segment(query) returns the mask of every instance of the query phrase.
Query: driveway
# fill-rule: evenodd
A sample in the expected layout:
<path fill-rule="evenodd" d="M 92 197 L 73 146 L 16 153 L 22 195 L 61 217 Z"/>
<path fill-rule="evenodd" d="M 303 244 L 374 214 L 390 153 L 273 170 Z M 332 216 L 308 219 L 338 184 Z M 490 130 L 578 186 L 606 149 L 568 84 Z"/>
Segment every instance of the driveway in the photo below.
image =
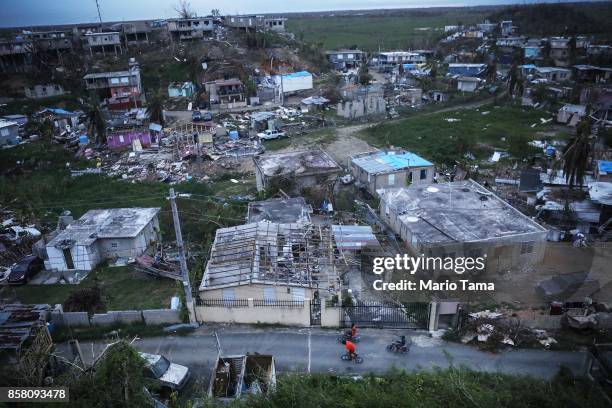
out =
<path fill-rule="evenodd" d="M 414 371 L 455 366 L 464 366 L 477 371 L 533 376 L 539 378 L 552 378 L 561 365 L 567 365 L 574 373 L 579 373 L 584 357 L 584 352 L 532 350 L 512 350 L 495 354 L 483 352 L 472 347 L 432 338 L 425 332 L 402 331 L 412 337 L 413 344 L 408 354 L 396 354 L 386 351 L 386 345 L 401 331 L 393 330 L 364 329 L 360 331 L 362 341 L 358 345 L 358 353 L 364 357 L 364 363 L 359 365 L 339 360 L 344 348 L 337 342 L 338 331 L 317 329 L 261 328 L 233 326 L 201 328 L 188 335 L 145 338 L 136 340 L 134 344 L 137 349 L 145 352 L 163 354 L 173 362 L 189 366 L 195 375 L 207 381 L 217 354 L 214 332 L 216 331 L 224 354 L 240 354 L 248 352 L 274 355 L 278 372 L 308 372 L 345 374 L 370 372 L 384 373 L 393 367 Z M 103 342 L 81 342 L 81 348 L 87 361 L 91 360 L 92 352 L 98 354 L 104 346 Z M 68 349 L 66 344 L 59 344 L 57 353 L 67 357 Z"/>

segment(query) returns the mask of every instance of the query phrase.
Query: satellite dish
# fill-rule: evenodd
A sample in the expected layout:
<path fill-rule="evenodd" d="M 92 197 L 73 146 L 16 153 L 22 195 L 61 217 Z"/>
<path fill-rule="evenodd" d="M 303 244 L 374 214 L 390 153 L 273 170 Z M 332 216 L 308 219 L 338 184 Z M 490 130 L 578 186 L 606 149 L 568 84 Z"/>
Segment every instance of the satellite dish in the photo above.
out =
<path fill-rule="evenodd" d="M 427 191 L 433 193 L 439 192 L 439 189 L 437 187 L 429 186 L 428 188 L 427 186 Z"/>
<path fill-rule="evenodd" d="M 414 223 L 419 221 L 419 217 L 409 216 L 405 218 L 406 223 L 407 222 Z"/>

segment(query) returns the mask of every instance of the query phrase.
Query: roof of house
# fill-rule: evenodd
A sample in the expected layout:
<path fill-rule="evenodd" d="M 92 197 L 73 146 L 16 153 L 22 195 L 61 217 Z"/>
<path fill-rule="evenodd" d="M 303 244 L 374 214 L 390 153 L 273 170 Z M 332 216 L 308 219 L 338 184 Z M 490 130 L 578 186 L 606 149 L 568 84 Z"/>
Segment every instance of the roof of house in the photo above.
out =
<path fill-rule="evenodd" d="M 127 71 L 112 71 L 114 72 L 109 72 L 93 73 L 87 74 L 82 78 L 86 80 L 89 79 L 106 78 L 121 77 L 130 76 L 134 74 L 133 72 Z"/>
<path fill-rule="evenodd" d="M 279 224 L 264 221 L 226 228 L 217 229 L 209 260 L 199 290 L 205 290 L 233 286 L 256 284 L 267 284 L 311 287 L 314 283 L 312 277 L 312 266 L 316 264 L 320 265 L 318 257 L 328 259 L 320 251 L 319 229 L 309 224 Z M 318 255 L 314 256 L 316 250 Z"/>
<path fill-rule="evenodd" d="M 2 120 L 0 118 L 0 128 L 3 128 L 13 126 L 18 126 L 18 123 L 15 122 Z"/>
<path fill-rule="evenodd" d="M 95 36 L 112 35 L 118 35 L 121 33 L 114 31 L 112 32 L 100 32 L 90 33 L 86 33 L 85 36 Z"/>
<path fill-rule="evenodd" d="M 351 225 L 332 225 L 332 232 L 336 246 L 340 250 L 360 250 L 365 248 L 376 249 L 380 249 L 380 244 L 373 232 L 371 226 Z"/>
<path fill-rule="evenodd" d="M 556 67 L 536 67 L 536 70 L 540 73 L 548 73 L 562 71 L 566 72 L 570 72 L 570 70 L 568 69 Z"/>
<path fill-rule="evenodd" d="M 569 104 L 565 104 L 564 106 L 559 109 L 561 110 L 579 114 L 583 115 L 586 114 L 586 106 L 582 105 Z"/>
<path fill-rule="evenodd" d="M 521 213 L 479 184 L 471 180 L 431 185 L 413 185 L 408 187 L 378 190 L 381 198 L 398 216 L 400 222 L 412 232 L 419 242 L 432 243 L 474 242 L 505 238 L 523 234 L 543 233 L 547 230 Z"/>
<path fill-rule="evenodd" d="M 358 50 L 342 49 L 338 49 L 340 50 L 334 50 L 326 51 L 326 54 L 331 54 L 348 53 L 364 53 L 364 51 Z"/>
<path fill-rule="evenodd" d="M 597 161 L 598 170 L 599 174 L 603 174 L 612 173 L 612 161 L 600 160 Z"/>
<path fill-rule="evenodd" d="M 85 245 L 89 245 L 98 239 L 111 238 L 129 238 L 136 237 L 145 227 L 159 212 L 161 208 L 116 208 L 112 209 L 97 209 L 88 211 L 80 218 L 72 222 L 63 230 L 58 233 L 46 246 Z"/>
<path fill-rule="evenodd" d="M 464 82 L 480 82 L 480 79 L 478 78 L 472 77 L 468 77 L 460 76 L 456 79 L 459 81 Z"/>
<path fill-rule="evenodd" d="M 254 157 L 254 163 L 262 171 L 264 175 L 269 177 L 292 173 L 296 176 L 303 176 L 315 174 L 321 174 L 341 171 L 340 167 L 332 158 L 329 154 L 320 149 L 312 149 L 314 150 L 294 151 L 275 154 L 268 154 Z"/>
<path fill-rule="evenodd" d="M 265 221 L 280 223 L 301 223 L 310 222 L 310 214 L 313 210 L 311 206 L 307 203 L 303 197 L 296 197 L 294 198 L 275 198 L 262 201 L 250 202 L 248 206 L 247 217 L 247 222 L 250 223 Z"/>
<path fill-rule="evenodd" d="M 434 166 L 432 163 L 413 153 L 403 150 L 390 150 L 386 151 L 377 151 L 364 153 L 352 157 L 351 162 L 361 168 L 368 173 L 373 174 L 394 172 L 409 168 Z"/>
<path fill-rule="evenodd" d="M 594 202 L 604 205 L 612 205 L 612 182 L 593 182 L 588 185 L 590 199 Z"/>
<path fill-rule="evenodd" d="M 19 349 L 24 342 L 29 338 L 33 327 L 44 324 L 41 320 L 41 314 L 50 309 L 50 306 L 45 304 L 28 305 L 18 304 L 8 304 L 0 306 L 0 349 L 11 350 Z"/>
<path fill-rule="evenodd" d="M 486 64 L 476 63 L 449 63 L 449 68 L 479 68 L 486 67 Z"/>
<path fill-rule="evenodd" d="M 311 75 L 309 72 L 305 71 L 301 71 L 297 72 L 285 74 L 282 74 L 282 77 L 285 78 L 293 78 L 306 77 L 310 77 Z"/>

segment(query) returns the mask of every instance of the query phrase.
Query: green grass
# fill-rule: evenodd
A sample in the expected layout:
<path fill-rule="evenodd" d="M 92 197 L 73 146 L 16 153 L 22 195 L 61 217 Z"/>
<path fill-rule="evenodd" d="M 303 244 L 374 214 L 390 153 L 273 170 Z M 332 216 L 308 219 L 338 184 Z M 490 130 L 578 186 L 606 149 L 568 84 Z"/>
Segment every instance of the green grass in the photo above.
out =
<path fill-rule="evenodd" d="M 91 286 L 97 283 L 101 286 L 107 299 L 107 310 L 136 310 L 166 308 L 170 307 L 170 299 L 177 294 L 177 287 L 175 281 L 163 278 L 157 278 L 134 270 L 131 266 L 123 267 L 110 267 L 104 266 L 93 271 L 78 285 L 27 285 L 9 288 L 8 290 L 13 291 L 21 303 L 35 303 L 62 304 L 71 293 L 84 287 Z"/>
<path fill-rule="evenodd" d="M 477 109 L 461 110 L 416 116 L 395 122 L 377 125 L 362 132 L 361 136 L 371 144 L 378 147 L 382 147 L 391 145 L 408 149 L 431 161 L 451 164 L 461 158 L 460 151 L 469 151 L 482 159 L 492 152 L 483 145 L 495 148 L 508 149 L 514 139 L 525 138 L 532 140 L 539 137 L 536 132 L 554 129 L 551 125 L 541 125 L 539 118 L 548 118 L 549 114 L 539 110 L 512 105 L 497 106 L 486 105 Z M 450 122 L 446 119 L 459 120 Z M 536 122 L 535 128 L 530 126 Z"/>
<path fill-rule="evenodd" d="M 361 49 L 369 51 L 374 51 L 380 48 L 384 50 L 433 47 L 437 39 L 444 35 L 443 29 L 444 25 L 454 25 L 461 21 L 465 24 L 474 23 L 482 20 L 487 13 L 482 11 L 471 9 L 429 9 L 397 11 L 387 15 L 355 16 L 323 16 L 292 18 L 287 21 L 287 29 L 305 41 L 313 43 L 321 43 L 324 49 L 332 49 L 356 46 Z M 426 32 L 416 29 L 430 27 Z"/>
<path fill-rule="evenodd" d="M 45 108 L 60 108 L 72 111 L 79 109 L 82 106 L 78 103 L 76 95 L 64 95 L 62 96 L 38 99 L 20 99 L 9 102 L 4 106 L 0 106 L 0 114 L 4 115 L 7 114 L 33 114 Z"/>
<path fill-rule="evenodd" d="M 446 370 L 435 370 L 431 372 L 408 373 L 401 371 L 394 371 L 385 375 L 366 375 L 362 378 L 324 374 L 303 375 L 295 374 L 280 376 L 276 391 L 270 395 L 252 397 L 236 405 L 246 407 L 286 408 L 296 407 L 340 407 L 344 408 L 377 407 L 541 407 L 602 407 L 607 406 L 602 397 L 593 390 L 590 384 L 573 377 L 570 370 L 563 368 L 557 376 L 550 381 L 521 376 L 512 376 L 494 373 L 475 372 L 464 369 L 451 368 Z"/>

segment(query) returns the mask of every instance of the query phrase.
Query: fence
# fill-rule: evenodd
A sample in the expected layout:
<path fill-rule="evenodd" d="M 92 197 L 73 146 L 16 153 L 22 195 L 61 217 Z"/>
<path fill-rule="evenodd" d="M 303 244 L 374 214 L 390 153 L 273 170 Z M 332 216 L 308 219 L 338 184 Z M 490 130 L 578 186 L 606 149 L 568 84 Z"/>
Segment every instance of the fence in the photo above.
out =
<path fill-rule="evenodd" d="M 284 308 L 304 308 L 304 301 L 284 300 L 260 300 L 254 299 L 253 301 L 254 307 L 261 307 Z"/>
<path fill-rule="evenodd" d="M 342 307 L 342 317 L 340 323 L 347 327 L 354 323 L 359 327 L 390 328 L 426 329 L 428 327 L 429 313 L 429 303 L 423 302 L 414 302 L 399 304 L 386 304 L 378 302 L 360 302 L 355 305 Z"/>
<path fill-rule="evenodd" d="M 245 307 L 249 307 L 248 299 L 205 299 L 197 298 L 196 304 L 197 306 L 218 307 L 231 307 L 236 308 Z"/>

